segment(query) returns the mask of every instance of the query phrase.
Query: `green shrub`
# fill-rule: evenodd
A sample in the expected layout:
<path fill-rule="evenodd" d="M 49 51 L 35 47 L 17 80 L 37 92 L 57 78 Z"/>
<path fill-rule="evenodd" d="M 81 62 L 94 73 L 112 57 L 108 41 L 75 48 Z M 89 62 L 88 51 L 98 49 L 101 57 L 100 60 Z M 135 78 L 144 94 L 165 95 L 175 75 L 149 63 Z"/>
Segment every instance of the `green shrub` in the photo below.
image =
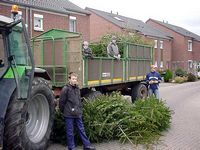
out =
<path fill-rule="evenodd" d="M 147 145 L 153 142 L 159 138 L 162 131 L 167 129 L 170 125 L 171 117 L 171 112 L 169 108 L 165 104 L 165 102 L 156 100 L 153 96 L 148 99 L 138 100 L 133 104 L 131 104 L 125 100 L 123 96 L 118 93 L 113 93 L 110 95 L 103 95 L 99 97 L 94 101 L 88 100 L 85 101 L 83 106 L 83 119 L 87 136 L 88 136 L 91 142 L 99 142 L 113 140 L 118 140 L 123 143 L 128 141 L 134 144 L 143 144 Z M 61 136 L 62 138 L 65 133 L 64 128 L 58 125 L 59 128 L 55 131 L 59 131 L 59 134 L 52 134 L 54 135 Z M 64 139 L 60 139 L 60 141 Z"/>
<path fill-rule="evenodd" d="M 187 75 L 187 72 L 180 68 L 178 68 L 177 70 L 176 68 L 175 75 L 178 76 L 182 77 Z"/>
<path fill-rule="evenodd" d="M 172 70 L 171 72 L 168 68 L 165 72 L 164 78 L 164 82 L 168 82 L 172 79 L 173 73 L 172 75 Z"/>
<path fill-rule="evenodd" d="M 59 110 L 55 112 L 55 118 L 53 127 L 51 135 L 51 140 L 55 143 L 60 143 L 64 145 L 66 144 L 65 130 L 65 126 L 64 119 L 62 116 L 61 112 Z"/>
<path fill-rule="evenodd" d="M 188 73 L 187 76 L 187 81 L 189 82 L 193 82 L 197 80 L 196 76 L 194 74 L 190 73 Z"/>

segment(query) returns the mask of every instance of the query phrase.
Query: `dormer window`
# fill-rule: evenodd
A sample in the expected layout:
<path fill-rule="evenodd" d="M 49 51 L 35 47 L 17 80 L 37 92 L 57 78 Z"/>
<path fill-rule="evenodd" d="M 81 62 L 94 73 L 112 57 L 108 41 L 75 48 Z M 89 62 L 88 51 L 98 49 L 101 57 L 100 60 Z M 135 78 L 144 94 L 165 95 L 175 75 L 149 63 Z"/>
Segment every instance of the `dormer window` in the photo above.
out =
<path fill-rule="evenodd" d="M 114 18 L 119 21 L 123 21 L 121 22 L 125 21 L 120 18 L 116 16 Z"/>

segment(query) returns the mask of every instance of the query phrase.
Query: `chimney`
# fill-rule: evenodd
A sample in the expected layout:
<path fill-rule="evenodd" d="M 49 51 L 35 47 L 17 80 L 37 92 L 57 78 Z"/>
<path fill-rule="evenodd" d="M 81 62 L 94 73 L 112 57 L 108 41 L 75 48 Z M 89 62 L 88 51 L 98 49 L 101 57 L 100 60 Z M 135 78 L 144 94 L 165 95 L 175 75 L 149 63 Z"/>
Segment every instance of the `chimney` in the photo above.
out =
<path fill-rule="evenodd" d="M 111 13 L 112 15 L 112 11 L 111 9 Z"/>
<path fill-rule="evenodd" d="M 118 16 L 118 11 L 117 14 Z"/>

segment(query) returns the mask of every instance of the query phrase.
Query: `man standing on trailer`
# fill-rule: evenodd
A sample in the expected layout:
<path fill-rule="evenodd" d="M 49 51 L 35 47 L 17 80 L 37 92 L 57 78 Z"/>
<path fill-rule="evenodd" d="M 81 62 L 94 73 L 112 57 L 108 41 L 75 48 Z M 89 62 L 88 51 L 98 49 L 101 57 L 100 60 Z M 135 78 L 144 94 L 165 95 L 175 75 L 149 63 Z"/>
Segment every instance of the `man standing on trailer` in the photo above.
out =
<path fill-rule="evenodd" d="M 159 95 L 159 84 L 161 81 L 162 80 L 160 74 L 156 71 L 156 67 L 155 65 L 151 65 L 151 72 L 149 72 L 146 76 L 146 81 L 149 85 L 149 89 L 148 87 L 149 92 L 149 96 L 156 95 L 154 96 L 158 99 L 160 98 Z"/>
<path fill-rule="evenodd" d="M 64 86 L 61 92 L 60 98 L 59 107 L 65 119 L 66 131 L 66 136 L 67 140 L 68 150 L 75 150 L 74 133 L 74 126 L 76 126 L 78 130 L 80 136 L 84 146 L 83 149 L 86 150 L 96 150 L 95 148 L 91 146 L 91 144 L 87 136 L 86 135 L 84 127 L 82 120 L 82 105 L 81 101 L 80 90 L 78 86 L 77 76 L 78 75 L 72 72 L 68 75 L 69 83 Z"/>
<path fill-rule="evenodd" d="M 117 37 L 116 36 L 112 36 L 111 41 L 108 45 L 107 47 L 107 51 L 108 57 L 112 57 L 118 60 L 120 59 L 121 55 L 119 54 L 119 50 L 117 44 L 116 43 Z"/>

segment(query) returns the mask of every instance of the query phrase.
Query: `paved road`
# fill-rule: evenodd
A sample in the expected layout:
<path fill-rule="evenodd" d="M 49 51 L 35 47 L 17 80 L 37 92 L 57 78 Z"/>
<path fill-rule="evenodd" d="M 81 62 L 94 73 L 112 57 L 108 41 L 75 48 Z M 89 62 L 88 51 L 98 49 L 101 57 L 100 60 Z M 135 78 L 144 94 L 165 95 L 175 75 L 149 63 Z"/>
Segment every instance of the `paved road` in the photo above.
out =
<path fill-rule="evenodd" d="M 153 150 L 200 150 L 200 82 L 193 82 L 195 83 L 174 84 L 170 84 L 162 83 L 160 87 L 160 95 L 164 101 L 165 99 L 167 104 L 174 111 L 171 128 L 167 132 L 163 133 L 165 135 L 160 138 L 161 142 L 158 144 L 153 146 Z M 141 146 L 136 147 L 129 144 L 122 145 L 115 141 L 110 142 L 101 144 L 95 144 L 96 150 L 140 150 L 145 149 Z M 64 146 L 55 144 L 50 146 L 48 150 L 62 150 L 66 149 Z M 78 147 L 78 150 L 81 150 L 81 147 Z"/>

